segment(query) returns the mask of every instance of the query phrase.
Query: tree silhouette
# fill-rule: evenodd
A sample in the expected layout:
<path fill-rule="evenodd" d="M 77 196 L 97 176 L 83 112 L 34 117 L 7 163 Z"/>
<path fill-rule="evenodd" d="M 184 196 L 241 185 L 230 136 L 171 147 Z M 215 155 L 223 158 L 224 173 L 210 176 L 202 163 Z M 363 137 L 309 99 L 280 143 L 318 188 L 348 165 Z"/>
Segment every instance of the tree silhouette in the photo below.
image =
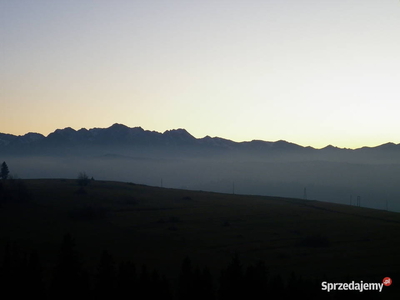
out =
<path fill-rule="evenodd" d="M 45 297 L 45 288 L 43 278 L 43 272 L 42 267 L 37 251 L 33 250 L 28 257 L 26 254 L 23 261 L 22 279 L 21 286 L 25 287 L 25 298 L 30 298 L 30 297 L 42 299 Z"/>
<path fill-rule="evenodd" d="M 83 270 L 82 265 L 77 252 L 75 250 L 75 241 L 70 234 L 66 234 L 63 239 L 59 255 L 58 262 L 54 269 L 51 288 L 52 299 L 76 299 L 78 294 L 80 299 L 84 299 L 88 288 L 87 277 Z"/>
<path fill-rule="evenodd" d="M 18 245 L 14 242 L 11 247 L 9 243 L 5 247 L 3 261 L 0 267 L 0 277 L 1 295 L 12 295 L 14 299 L 21 299 L 32 298 L 44 299 L 45 293 L 42 272 L 42 268 L 36 251 L 32 251 L 29 256 L 25 251 L 21 251 Z"/>
<path fill-rule="evenodd" d="M 197 295 L 196 299 L 207 299 L 211 300 L 215 299 L 215 291 L 214 282 L 211 274 L 208 268 L 206 267 L 205 266 L 201 272 L 197 266 L 194 273 L 194 279 L 195 291 Z"/>
<path fill-rule="evenodd" d="M 95 299 L 110 299 L 114 298 L 115 290 L 116 273 L 114 260 L 111 254 L 104 250 L 100 259 L 97 272 L 96 284 Z"/>
<path fill-rule="evenodd" d="M 9 170 L 7 165 L 5 161 L 4 161 L 1 166 L 1 168 L 0 175 L 3 180 L 6 180 L 7 179 L 9 174 Z"/>
<path fill-rule="evenodd" d="M 17 280 L 18 278 L 20 267 L 20 261 L 18 248 L 15 242 L 11 247 L 10 243 L 5 246 L 2 266 L 0 270 L 0 277 L 2 288 L 2 292 L 4 295 L 11 294 L 15 290 L 18 292 Z"/>
<path fill-rule="evenodd" d="M 3 203 L 4 197 L 4 191 L 3 184 L 0 180 L 0 205 L 2 201 Z"/>
<path fill-rule="evenodd" d="M 226 300 L 237 299 L 247 299 L 245 292 L 243 267 L 240 261 L 237 252 L 232 259 L 231 263 L 228 265 L 227 269 L 221 272 L 219 294 L 219 299 L 223 300 L 228 299 Z"/>
<path fill-rule="evenodd" d="M 81 187 L 87 186 L 89 184 L 90 180 L 88 176 L 85 172 L 80 172 L 78 176 L 77 181 L 78 185 Z"/>
<path fill-rule="evenodd" d="M 244 282 L 245 286 L 246 296 L 247 299 L 255 299 L 259 297 L 263 299 L 267 299 L 267 289 L 268 269 L 263 261 L 259 261 L 257 264 L 248 266 L 246 270 Z"/>
<path fill-rule="evenodd" d="M 135 293 L 138 299 L 147 299 L 145 298 L 149 295 L 149 291 L 153 288 L 151 285 L 150 275 L 149 274 L 146 265 L 142 265 L 141 272 L 139 276 L 139 280 L 138 281 L 139 285 L 137 290 L 136 293 Z"/>
<path fill-rule="evenodd" d="M 269 283 L 269 288 L 270 288 L 269 292 L 272 299 L 286 299 L 286 294 L 287 290 L 285 288 L 285 284 L 283 279 L 280 274 L 276 274 L 276 275 L 272 277 Z"/>
<path fill-rule="evenodd" d="M 190 299 L 194 291 L 194 287 L 193 272 L 192 268 L 191 261 L 187 256 L 182 263 L 181 271 L 179 279 L 179 288 L 178 299 L 181 300 L 186 299 Z"/>
<path fill-rule="evenodd" d="M 120 263 L 118 268 L 116 288 L 117 288 L 117 293 L 116 293 L 119 297 L 121 299 L 125 299 L 123 298 L 127 295 L 134 293 L 137 291 L 138 282 L 136 274 L 136 268 L 134 264 L 130 261 L 126 262 L 122 262 Z"/>
<path fill-rule="evenodd" d="M 183 261 L 181 268 L 179 279 L 178 296 L 179 300 L 189 299 L 198 300 L 203 299 L 207 299 L 211 300 L 215 299 L 215 292 L 214 283 L 210 272 L 205 266 L 202 272 L 199 267 L 193 269 L 190 258 L 186 257 Z"/>

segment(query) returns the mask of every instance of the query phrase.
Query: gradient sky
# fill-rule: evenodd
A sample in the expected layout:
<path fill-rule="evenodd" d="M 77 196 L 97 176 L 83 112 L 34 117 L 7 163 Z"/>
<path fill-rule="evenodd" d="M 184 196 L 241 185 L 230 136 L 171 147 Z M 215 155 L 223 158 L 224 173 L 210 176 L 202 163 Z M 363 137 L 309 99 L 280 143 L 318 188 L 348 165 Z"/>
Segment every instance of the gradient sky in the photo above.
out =
<path fill-rule="evenodd" d="M 46 135 L 58 128 L 71 127 L 75 129 L 99 127 L 108 127 L 114 123 L 122 123 L 130 127 L 140 126 L 147 130 L 163 131 L 176 128 L 185 128 L 196 137 L 218 136 L 238 141 L 257 139 L 272 141 L 282 139 L 302 145 L 320 148 L 330 144 L 341 147 L 355 148 L 365 145 L 373 146 L 388 142 L 400 143 L 400 0 L 241 0 L 210 0 L 84 1 L 0 0 L 0 53 L 1 57 L 0 80 L 0 132 L 22 135 L 28 132 L 39 132 Z"/>

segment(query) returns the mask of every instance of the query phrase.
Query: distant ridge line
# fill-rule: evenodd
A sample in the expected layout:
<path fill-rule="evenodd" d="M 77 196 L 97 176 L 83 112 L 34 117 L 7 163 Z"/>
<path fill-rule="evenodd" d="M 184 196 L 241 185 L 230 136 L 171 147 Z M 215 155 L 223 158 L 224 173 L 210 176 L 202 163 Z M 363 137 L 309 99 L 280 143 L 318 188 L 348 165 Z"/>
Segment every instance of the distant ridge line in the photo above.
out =
<path fill-rule="evenodd" d="M 342 148 L 330 145 L 322 148 L 316 148 L 309 146 L 301 146 L 297 144 L 283 140 L 273 141 L 275 142 L 253 139 L 255 140 L 238 142 L 223 138 L 206 136 L 202 138 L 196 138 L 190 134 L 187 130 L 182 128 L 167 130 L 162 133 L 155 131 L 145 130 L 141 127 L 129 127 L 123 124 L 116 123 L 107 128 L 99 128 L 95 127 L 90 129 L 82 128 L 78 130 L 68 127 L 61 129 L 57 129 L 46 136 L 39 133 L 29 132 L 23 135 L 16 135 L 4 133 L 0 133 L 0 152 L 1 149 L 32 145 L 36 146 L 42 144 L 48 146 L 54 146 L 58 144 L 75 146 L 81 144 L 91 144 L 95 145 L 108 142 L 119 143 L 131 143 L 144 144 L 156 146 L 167 145 L 176 145 L 209 146 L 227 148 L 233 148 L 239 146 L 243 148 L 249 147 L 253 149 L 257 148 L 288 151 L 289 150 L 340 151 L 367 151 L 371 150 L 400 151 L 400 144 L 390 142 L 374 147 L 365 146 L 353 149 L 347 148 Z"/>

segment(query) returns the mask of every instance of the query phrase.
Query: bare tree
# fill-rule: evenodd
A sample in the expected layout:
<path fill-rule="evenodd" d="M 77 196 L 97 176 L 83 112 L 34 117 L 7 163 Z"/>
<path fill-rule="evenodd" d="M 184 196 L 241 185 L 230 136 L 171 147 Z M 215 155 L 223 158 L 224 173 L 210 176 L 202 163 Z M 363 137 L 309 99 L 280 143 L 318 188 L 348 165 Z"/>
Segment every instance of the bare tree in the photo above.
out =
<path fill-rule="evenodd" d="M 90 180 L 88 176 L 85 172 L 80 172 L 78 176 L 77 182 L 79 186 L 84 187 L 88 185 L 90 181 Z"/>

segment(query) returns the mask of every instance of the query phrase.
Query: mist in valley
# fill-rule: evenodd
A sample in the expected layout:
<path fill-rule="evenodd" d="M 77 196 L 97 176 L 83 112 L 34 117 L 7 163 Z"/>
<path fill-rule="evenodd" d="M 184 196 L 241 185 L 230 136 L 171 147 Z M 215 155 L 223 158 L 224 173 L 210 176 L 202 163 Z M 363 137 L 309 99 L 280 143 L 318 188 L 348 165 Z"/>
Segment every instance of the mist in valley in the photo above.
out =
<path fill-rule="evenodd" d="M 400 211 L 400 165 L 397 159 L 384 155 L 370 159 L 371 155 L 354 154 L 350 152 L 346 155 L 323 155 L 319 152 L 303 155 L 296 153 L 257 155 L 253 153 L 204 154 L 176 151 L 157 152 L 145 151 L 136 152 L 123 149 L 114 149 L 110 153 L 89 151 L 84 155 L 71 154 L 53 155 L 8 155 L 2 159 L 8 163 L 11 174 L 18 178 L 26 179 L 43 178 L 77 178 L 80 171 L 97 180 L 120 181 L 169 188 L 210 191 L 214 192 L 301 198 L 353 205 L 357 205 L 357 199 L 361 199 L 361 206 L 383 210 Z"/>

